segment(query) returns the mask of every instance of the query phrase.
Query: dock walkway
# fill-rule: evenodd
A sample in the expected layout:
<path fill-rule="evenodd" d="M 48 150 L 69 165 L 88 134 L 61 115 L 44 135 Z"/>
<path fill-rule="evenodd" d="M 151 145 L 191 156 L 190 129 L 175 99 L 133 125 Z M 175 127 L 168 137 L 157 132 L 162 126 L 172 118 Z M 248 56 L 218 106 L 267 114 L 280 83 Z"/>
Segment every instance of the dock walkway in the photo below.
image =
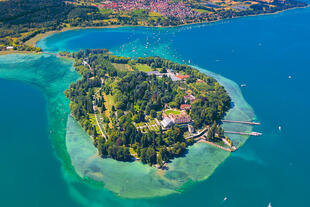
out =
<path fill-rule="evenodd" d="M 235 134 L 245 135 L 252 136 L 261 136 L 262 134 L 263 133 L 255 132 L 248 132 L 250 133 L 246 132 L 238 132 L 228 131 L 224 131 L 224 133 Z"/>
<path fill-rule="evenodd" d="M 222 120 L 222 122 L 235 123 L 245 124 L 254 125 L 259 125 L 262 123 L 256 122 L 242 121 L 227 120 Z"/>

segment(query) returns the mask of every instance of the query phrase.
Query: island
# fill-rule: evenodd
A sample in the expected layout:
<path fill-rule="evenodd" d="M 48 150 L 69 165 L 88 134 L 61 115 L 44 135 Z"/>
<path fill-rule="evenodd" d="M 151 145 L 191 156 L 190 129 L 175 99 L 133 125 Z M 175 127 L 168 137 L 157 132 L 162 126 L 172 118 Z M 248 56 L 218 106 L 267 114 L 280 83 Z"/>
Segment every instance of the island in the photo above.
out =
<path fill-rule="evenodd" d="M 55 32 L 63 31 L 82 28 L 96 28 L 126 26 L 140 26 L 163 27 L 210 22 L 237 17 L 270 13 L 274 13 L 292 8 L 306 7 L 307 3 L 291 0 L 219 0 L 177 0 L 173 1 L 167 0 L 112 0 L 108 1 L 96 0 L 70 0 L 66 1 L 60 0 L 0 0 L 0 54 L 5 54 L 20 51 L 27 51 L 40 52 L 42 49 L 35 46 L 36 41 L 43 37 Z"/>
<path fill-rule="evenodd" d="M 198 142 L 206 142 L 228 151 L 234 151 L 235 147 L 229 138 L 224 136 L 224 131 L 220 125 L 222 118 L 231 106 L 231 99 L 225 89 L 214 79 L 187 65 L 175 63 L 159 57 L 131 58 L 115 56 L 105 49 L 89 49 L 76 52 L 58 52 L 60 56 L 74 59 L 74 66 L 77 72 L 81 75 L 81 79 L 71 85 L 64 93 L 70 101 L 70 108 L 72 116 L 78 121 L 83 128 L 93 139 L 93 143 L 97 148 L 100 156 L 112 158 L 121 161 L 127 161 L 140 160 L 144 163 L 161 168 L 165 168 L 168 161 L 176 157 L 184 156 L 188 145 Z"/>

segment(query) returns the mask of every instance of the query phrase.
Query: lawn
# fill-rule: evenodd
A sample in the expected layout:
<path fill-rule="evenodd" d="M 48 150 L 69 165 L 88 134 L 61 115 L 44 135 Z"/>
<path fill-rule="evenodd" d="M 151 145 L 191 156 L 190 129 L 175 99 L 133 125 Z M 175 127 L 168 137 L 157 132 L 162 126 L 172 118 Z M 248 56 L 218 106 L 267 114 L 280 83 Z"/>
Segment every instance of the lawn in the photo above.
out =
<path fill-rule="evenodd" d="M 149 66 L 145 64 L 141 64 L 139 63 L 134 66 L 140 71 L 145 72 L 150 72 L 154 70 Z"/>
<path fill-rule="evenodd" d="M 141 127 L 145 125 L 145 122 L 139 122 L 141 123 L 136 123 L 135 126 L 137 127 Z"/>
<path fill-rule="evenodd" d="M 113 128 L 112 123 L 112 121 L 110 117 L 110 113 L 112 110 L 112 105 L 114 105 L 113 96 L 109 95 L 111 94 L 107 95 L 104 93 L 102 93 L 105 101 L 104 102 L 105 108 L 106 108 L 105 112 L 105 116 L 109 118 L 110 122 L 109 123 L 109 127 L 112 128 Z"/>
<path fill-rule="evenodd" d="M 196 92 L 203 93 L 203 94 L 206 93 L 212 89 L 212 87 L 206 83 L 204 82 L 195 82 L 197 83 L 193 83 L 189 85 L 192 86 L 195 90 L 196 88 Z"/>
<path fill-rule="evenodd" d="M 149 12 L 149 16 L 154 17 L 161 17 L 162 15 L 160 13 L 156 12 Z"/>
<path fill-rule="evenodd" d="M 193 9 L 196 11 L 202 13 L 210 13 L 210 11 L 202 9 Z"/>
<path fill-rule="evenodd" d="M 132 67 L 130 65 L 126 64 L 124 64 L 112 63 L 114 67 L 118 70 L 122 72 L 133 71 Z"/>
<path fill-rule="evenodd" d="M 180 111 L 176 110 L 168 109 L 170 110 L 166 110 L 165 112 L 168 116 L 171 112 L 172 113 L 176 115 L 180 114 Z"/>
<path fill-rule="evenodd" d="M 92 125 L 93 124 L 96 128 L 97 134 L 101 134 L 101 132 L 98 125 L 97 124 L 96 119 L 94 114 L 89 114 L 89 118 Z"/>

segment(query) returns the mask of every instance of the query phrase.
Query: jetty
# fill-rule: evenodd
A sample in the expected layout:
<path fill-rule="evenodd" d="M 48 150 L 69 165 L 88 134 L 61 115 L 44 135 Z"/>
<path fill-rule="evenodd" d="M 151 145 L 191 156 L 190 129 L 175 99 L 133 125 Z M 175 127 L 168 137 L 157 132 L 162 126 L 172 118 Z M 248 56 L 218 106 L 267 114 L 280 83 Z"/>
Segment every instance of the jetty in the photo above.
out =
<path fill-rule="evenodd" d="M 235 134 L 245 135 L 252 136 L 261 136 L 262 134 L 263 133 L 255 132 L 240 132 L 228 131 L 224 131 L 224 133 Z"/>
<path fill-rule="evenodd" d="M 222 122 L 235 123 L 245 124 L 254 125 L 259 125 L 262 123 L 256 122 L 242 121 L 227 120 L 222 120 Z"/>

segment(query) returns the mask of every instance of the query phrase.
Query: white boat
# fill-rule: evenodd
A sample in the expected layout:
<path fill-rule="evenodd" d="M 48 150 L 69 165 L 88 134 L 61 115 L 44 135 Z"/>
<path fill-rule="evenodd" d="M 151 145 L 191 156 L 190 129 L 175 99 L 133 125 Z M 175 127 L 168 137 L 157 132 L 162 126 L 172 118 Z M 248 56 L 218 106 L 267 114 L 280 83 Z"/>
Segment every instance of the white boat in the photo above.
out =
<path fill-rule="evenodd" d="M 225 201 L 229 198 L 225 197 L 224 200 Z"/>
<path fill-rule="evenodd" d="M 293 78 L 291 77 L 293 76 L 288 76 L 289 79 Z"/>
<path fill-rule="evenodd" d="M 268 207 L 272 207 L 270 202 L 268 205 Z"/>
<path fill-rule="evenodd" d="M 239 85 L 242 87 L 246 87 L 248 85 L 244 84 Z"/>
<path fill-rule="evenodd" d="M 278 128 L 280 132 L 282 129 L 282 127 L 280 126 Z"/>

